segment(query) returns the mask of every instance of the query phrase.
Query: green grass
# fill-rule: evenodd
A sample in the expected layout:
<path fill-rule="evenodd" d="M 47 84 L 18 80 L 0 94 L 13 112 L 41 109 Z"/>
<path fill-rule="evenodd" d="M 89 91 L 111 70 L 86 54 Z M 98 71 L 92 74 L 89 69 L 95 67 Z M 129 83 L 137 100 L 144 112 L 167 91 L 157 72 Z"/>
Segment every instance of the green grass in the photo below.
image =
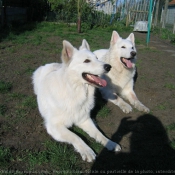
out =
<path fill-rule="evenodd" d="M 26 95 L 21 93 L 11 92 L 13 93 L 8 94 L 8 97 L 12 99 L 21 99 L 25 97 L 26 97 Z"/>
<path fill-rule="evenodd" d="M 84 138 L 84 140 L 87 144 L 89 146 L 98 153 L 102 148 L 103 146 L 99 143 L 98 143 L 93 139 L 85 132 L 81 129 L 75 126 L 72 128 L 71 127 L 71 131 L 72 131 L 78 135 L 82 138 Z"/>
<path fill-rule="evenodd" d="M 84 38 L 88 41 L 92 50 L 103 48 L 109 48 L 111 36 L 113 30 L 117 30 L 122 35 L 125 31 L 122 25 L 116 24 L 116 28 L 112 27 L 102 28 L 95 28 L 91 30 L 87 30 L 83 33 L 79 34 L 77 32 L 76 26 L 69 27 L 64 24 L 60 24 L 43 22 L 35 25 L 34 28 L 20 32 L 16 31 L 12 31 L 6 39 L 3 41 L 13 43 L 13 47 L 6 47 L 6 44 L 0 42 L 0 48 L 2 48 L 6 55 L 9 54 L 13 54 L 23 47 L 30 49 L 34 46 L 38 49 L 36 51 L 26 54 L 25 52 L 16 56 L 19 63 L 22 69 L 14 70 L 14 76 L 21 76 L 25 73 L 25 77 L 29 78 L 35 69 L 36 64 L 45 64 L 50 62 L 54 58 L 44 57 L 50 55 L 57 58 L 60 56 L 62 45 L 62 40 L 65 39 L 69 41 L 78 48 Z M 75 171 L 80 172 L 86 163 L 82 162 L 81 157 L 78 153 L 75 152 L 73 146 L 66 144 L 57 142 L 54 140 L 47 141 L 45 138 L 44 143 L 40 142 L 42 149 L 40 150 L 30 150 L 30 148 L 23 150 L 19 148 L 15 154 L 11 147 L 4 147 L 0 146 L 0 170 L 3 168 L 8 169 L 12 168 L 16 163 L 20 169 L 23 165 L 27 170 L 36 171 L 42 169 L 43 171 L 48 169 L 49 173 L 66 174 L 80 174 L 78 173 L 72 173 Z M 16 136 L 21 133 L 16 130 L 16 127 L 25 122 L 31 121 L 31 117 L 32 113 L 37 107 L 36 96 L 25 91 L 21 93 L 20 89 L 15 88 L 15 83 L 11 84 L 9 77 L 8 81 L 0 81 L 0 94 L 5 101 L 0 102 L 0 115 L 4 117 L 7 121 L 2 124 L 1 128 L 2 132 L 17 132 Z M 78 135 L 98 154 L 103 148 L 103 146 L 90 137 L 82 130 L 74 126 L 71 130 Z M 111 113 L 110 109 L 103 100 L 101 100 L 96 102 L 94 113 L 92 115 L 93 118 L 101 118 L 106 119 Z M 161 103 L 156 106 L 156 110 L 163 111 L 168 110 L 170 105 L 166 103 Z M 147 47 L 138 50 L 144 53 L 145 52 L 157 52 L 157 49 Z M 175 90 L 175 85 L 172 83 L 165 83 L 164 87 L 171 90 Z M 175 129 L 175 124 L 167 126 L 167 132 L 173 132 Z M 166 75 L 170 78 L 174 78 L 174 74 L 172 72 L 168 71 Z M 172 139 L 170 144 L 173 149 L 175 149 L 175 141 Z M 145 41 L 136 39 L 136 44 L 143 44 Z M 137 66 L 142 67 L 142 60 L 137 60 Z M 139 79 L 146 80 L 147 76 L 143 75 Z M 34 60 L 37 62 L 32 66 L 29 62 Z M 50 40 L 53 38 L 59 39 L 57 44 L 54 40 Z M 0 66 L 5 75 L 4 65 Z M 155 82 L 156 79 L 150 77 L 151 82 Z M 38 62 L 38 56 L 43 57 Z M 38 131 L 36 127 L 32 132 Z M 11 101 L 10 106 L 6 104 Z M 45 136 L 41 133 L 43 138 Z M 128 28 L 128 33 L 130 32 Z"/>
<path fill-rule="evenodd" d="M 169 71 L 168 71 L 164 74 L 168 77 L 173 78 L 175 77 L 174 73 L 173 73 Z"/>
<path fill-rule="evenodd" d="M 175 130 L 175 123 L 171 123 L 173 124 L 168 125 L 166 128 L 167 131 L 170 131 Z"/>
<path fill-rule="evenodd" d="M 32 75 L 33 73 L 36 69 L 35 68 L 27 67 L 25 71 L 23 72 L 29 75 Z"/>
<path fill-rule="evenodd" d="M 143 60 L 137 60 L 136 65 L 137 67 L 141 67 L 142 61 Z"/>
<path fill-rule="evenodd" d="M 12 157 L 12 156 L 11 152 L 9 148 L 6 148 L 2 146 L 0 146 L 0 164 L 1 166 L 0 167 L 7 167 L 8 163 L 11 161 Z"/>
<path fill-rule="evenodd" d="M 175 34 L 172 33 L 172 28 L 171 30 L 167 28 L 156 27 L 155 29 L 154 27 L 153 33 L 157 35 L 162 39 L 166 39 L 167 41 L 167 39 L 171 41 L 171 43 L 173 43 L 174 45 L 175 41 Z"/>
<path fill-rule="evenodd" d="M 61 172 L 59 173 L 62 174 L 67 174 L 68 171 L 70 175 L 71 174 L 74 174 L 75 171 L 78 172 L 81 170 L 78 164 L 78 158 L 76 152 L 69 145 L 65 144 L 58 143 L 54 141 L 45 141 L 47 142 L 43 143 L 45 150 L 41 151 L 21 150 L 20 154 L 16 155 L 8 148 L 3 148 L 5 147 L 0 146 L 0 167 L 5 169 L 8 168 L 9 164 L 13 162 L 14 161 L 19 164 L 20 162 L 24 162 L 26 167 L 26 172 L 32 171 L 37 167 L 41 167 L 43 172 L 45 171 L 49 171 L 50 173 L 54 173 L 53 171 Z M 79 174 L 81 173 L 76 173 Z"/>
<path fill-rule="evenodd" d="M 157 105 L 156 108 L 161 111 L 170 110 L 174 108 L 174 105 L 170 103 L 167 101 L 168 102 L 163 102 Z"/>
<path fill-rule="evenodd" d="M 99 111 L 97 115 L 97 117 L 100 117 L 105 118 L 110 114 L 110 110 L 107 106 L 103 106 Z"/>
<path fill-rule="evenodd" d="M 32 108 L 30 109 L 34 109 L 37 108 L 37 104 L 36 97 L 32 96 L 27 96 L 29 97 L 24 98 L 22 102 L 22 106 Z"/>
<path fill-rule="evenodd" d="M 0 104 L 0 115 L 4 115 L 7 110 L 7 106 L 4 104 Z"/>
<path fill-rule="evenodd" d="M 165 104 L 160 104 L 156 106 L 158 107 L 157 108 L 160 110 L 166 110 L 167 109 L 167 105 Z"/>
<path fill-rule="evenodd" d="M 173 140 L 170 142 L 170 146 L 175 150 L 175 140 Z"/>
<path fill-rule="evenodd" d="M 165 87 L 171 90 L 175 90 L 175 85 L 171 83 L 169 83 L 165 84 L 164 88 Z"/>
<path fill-rule="evenodd" d="M 23 59 L 27 59 L 32 60 L 35 56 L 35 55 L 31 53 L 32 54 L 24 54 L 20 59 L 20 60 Z"/>
<path fill-rule="evenodd" d="M 167 132 L 169 135 L 173 132 L 175 132 L 175 123 L 173 123 L 165 127 Z M 171 140 L 170 141 L 170 145 L 175 151 L 175 137 Z"/>
<path fill-rule="evenodd" d="M 9 92 L 12 88 L 12 83 L 3 81 L 0 81 L 0 93 L 5 93 Z"/>
<path fill-rule="evenodd" d="M 139 51 L 142 52 L 156 52 L 160 53 L 160 51 L 154 48 L 150 47 L 143 47 L 145 48 L 140 48 Z"/>

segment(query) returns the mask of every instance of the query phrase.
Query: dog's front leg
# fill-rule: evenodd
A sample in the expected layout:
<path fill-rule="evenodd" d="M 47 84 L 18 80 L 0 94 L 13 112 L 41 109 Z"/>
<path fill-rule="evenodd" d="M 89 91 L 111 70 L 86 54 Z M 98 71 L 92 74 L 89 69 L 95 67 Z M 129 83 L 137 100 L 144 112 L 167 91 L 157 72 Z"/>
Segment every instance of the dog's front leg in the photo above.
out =
<path fill-rule="evenodd" d="M 124 113 L 128 113 L 132 111 L 132 107 L 121 98 L 116 94 L 114 93 L 110 90 L 108 90 L 104 88 L 102 88 L 101 90 L 100 88 L 103 98 L 109 101 L 110 101 L 119 107 Z"/>
<path fill-rule="evenodd" d="M 137 97 L 134 91 L 132 91 L 134 90 L 130 88 L 130 90 L 124 91 L 122 92 L 122 96 L 124 96 L 124 98 L 130 102 L 134 107 L 140 111 L 142 111 L 148 113 L 150 112 L 149 108 L 148 108 L 141 103 Z"/>
<path fill-rule="evenodd" d="M 111 99 L 108 100 L 110 101 L 117 105 L 118 107 L 119 105 L 119 107 L 124 113 L 128 113 L 132 112 L 132 107 L 121 98 L 117 95 L 116 94 L 116 99 L 115 100 Z"/>
<path fill-rule="evenodd" d="M 93 138 L 98 142 L 105 146 L 108 150 L 112 151 L 116 151 L 116 152 L 121 150 L 120 144 L 119 146 L 117 143 L 116 143 L 110 140 L 103 135 L 97 128 L 91 119 L 92 118 L 88 118 L 85 122 L 81 123 L 80 122 L 77 126 L 84 130 L 85 132 L 89 134 L 89 136 Z"/>
<path fill-rule="evenodd" d="M 128 94 L 128 99 L 133 106 L 140 111 L 142 111 L 148 113 L 150 112 L 149 108 L 148 108 L 141 103 L 138 99 L 135 93 L 133 92 L 135 91 L 131 91 L 129 95 Z"/>
<path fill-rule="evenodd" d="M 51 124 L 46 123 L 47 132 L 56 140 L 61 142 L 65 142 L 73 145 L 77 152 L 79 152 L 83 160 L 89 162 L 93 162 L 91 161 L 95 160 L 96 155 L 92 149 L 87 145 L 85 143 L 82 139 L 68 129 L 66 127 L 59 124 L 49 125 Z"/>

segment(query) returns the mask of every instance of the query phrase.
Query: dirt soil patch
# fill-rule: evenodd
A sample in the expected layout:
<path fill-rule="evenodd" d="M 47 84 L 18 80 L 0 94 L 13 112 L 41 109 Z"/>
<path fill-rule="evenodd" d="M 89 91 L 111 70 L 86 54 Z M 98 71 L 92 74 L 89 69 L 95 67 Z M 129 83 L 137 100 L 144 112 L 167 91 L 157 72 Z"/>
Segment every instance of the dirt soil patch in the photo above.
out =
<path fill-rule="evenodd" d="M 148 47 L 143 44 L 146 39 L 146 33 L 135 33 L 138 56 L 137 68 L 138 70 L 138 77 L 135 86 L 135 91 L 140 101 L 151 110 L 150 114 L 145 114 L 134 109 L 130 114 L 125 114 L 116 106 L 109 102 L 105 102 L 97 91 L 97 106 L 99 101 L 103 101 L 103 106 L 107 106 L 110 110 L 110 114 L 106 117 L 98 117 L 94 116 L 99 112 L 94 110 L 92 113 L 99 127 L 105 134 L 108 137 L 120 144 L 122 148 L 121 152 L 117 154 L 110 152 L 103 148 L 98 154 L 97 160 L 90 164 L 81 162 L 83 169 L 87 170 L 85 174 L 104 173 L 108 174 L 139 173 L 154 173 L 169 170 L 175 172 L 175 150 L 171 144 L 175 137 L 175 131 L 167 131 L 167 127 L 173 125 L 175 121 L 175 47 L 172 45 L 161 40 L 155 36 L 151 35 L 151 39 Z M 48 52 L 49 49 L 39 45 L 24 44 L 23 47 L 16 48 L 14 42 L 6 41 L 0 48 L 0 80 L 6 82 L 10 82 L 12 86 L 9 93 L 0 93 L 0 106 L 1 110 L 0 121 L 0 146 L 7 147 L 11 149 L 14 155 L 19 154 L 23 150 L 44 150 L 42 143 L 50 137 L 47 133 L 43 125 L 43 121 L 36 106 L 35 102 L 30 103 L 35 97 L 33 91 L 33 87 L 31 81 L 32 72 L 40 65 L 49 62 L 56 62 L 60 60 L 60 51 L 62 47 L 62 38 L 56 36 L 49 38 L 48 42 L 59 47 L 59 52 Z M 26 169 L 25 164 L 16 158 L 8 169 L 13 168 L 21 170 Z M 109 42 L 98 47 L 108 48 Z M 78 46 L 81 41 L 74 41 L 74 44 Z M 122 36 L 128 36 L 128 32 Z"/>

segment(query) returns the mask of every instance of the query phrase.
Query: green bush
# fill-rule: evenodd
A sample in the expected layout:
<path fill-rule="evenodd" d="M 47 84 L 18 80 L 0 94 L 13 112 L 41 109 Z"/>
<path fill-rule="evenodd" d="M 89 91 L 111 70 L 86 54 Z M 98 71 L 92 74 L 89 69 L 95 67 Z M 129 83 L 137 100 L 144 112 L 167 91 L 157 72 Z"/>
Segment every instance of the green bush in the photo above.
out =
<path fill-rule="evenodd" d="M 152 30 L 153 34 L 159 35 L 157 36 L 160 36 L 161 39 L 166 39 L 170 41 L 171 43 L 175 44 L 175 34 L 171 33 L 173 32 L 171 31 L 170 30 L 165 28 L 160 28 L 156 27 Z"/>

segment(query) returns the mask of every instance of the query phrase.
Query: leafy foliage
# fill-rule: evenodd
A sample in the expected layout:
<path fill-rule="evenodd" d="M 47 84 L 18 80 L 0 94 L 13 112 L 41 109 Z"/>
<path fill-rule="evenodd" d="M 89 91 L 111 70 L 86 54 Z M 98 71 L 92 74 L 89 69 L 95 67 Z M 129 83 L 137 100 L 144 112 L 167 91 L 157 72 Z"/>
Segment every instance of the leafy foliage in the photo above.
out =
<path fill-rule="evenodd" d="M 96 11 L 94 6 L 90 4 L 86 3 L 86 1 L 84 0 L 79 0 L 80 4 L 80 10 L 82 27 L 82 31 L 86 31 L 93 28 L 94 27 L 98 27 L 100 26 L 105 27 L 109 25 L 111 16 L 107 14 L 105 14 L 101 12 Z M 69 23 L 76 23 L 78 18 L 78 1 L 76 0 L 65 0 L 67 1 L 59 0 L 49 0 L 50 5 L 51 3 L 51 8 L 55 13 L 56 11 L 56 20 L 59 21 L 63 21 Z"/>
<path fill-rule="evenodd" d="M 156 27 L 156 28 L 153 29 L 153 33 L 160 36 L 161 39 L 168 39 L 171 43 L 175 44 L 175 34 L 172 33 L 169 29 Z"/>

